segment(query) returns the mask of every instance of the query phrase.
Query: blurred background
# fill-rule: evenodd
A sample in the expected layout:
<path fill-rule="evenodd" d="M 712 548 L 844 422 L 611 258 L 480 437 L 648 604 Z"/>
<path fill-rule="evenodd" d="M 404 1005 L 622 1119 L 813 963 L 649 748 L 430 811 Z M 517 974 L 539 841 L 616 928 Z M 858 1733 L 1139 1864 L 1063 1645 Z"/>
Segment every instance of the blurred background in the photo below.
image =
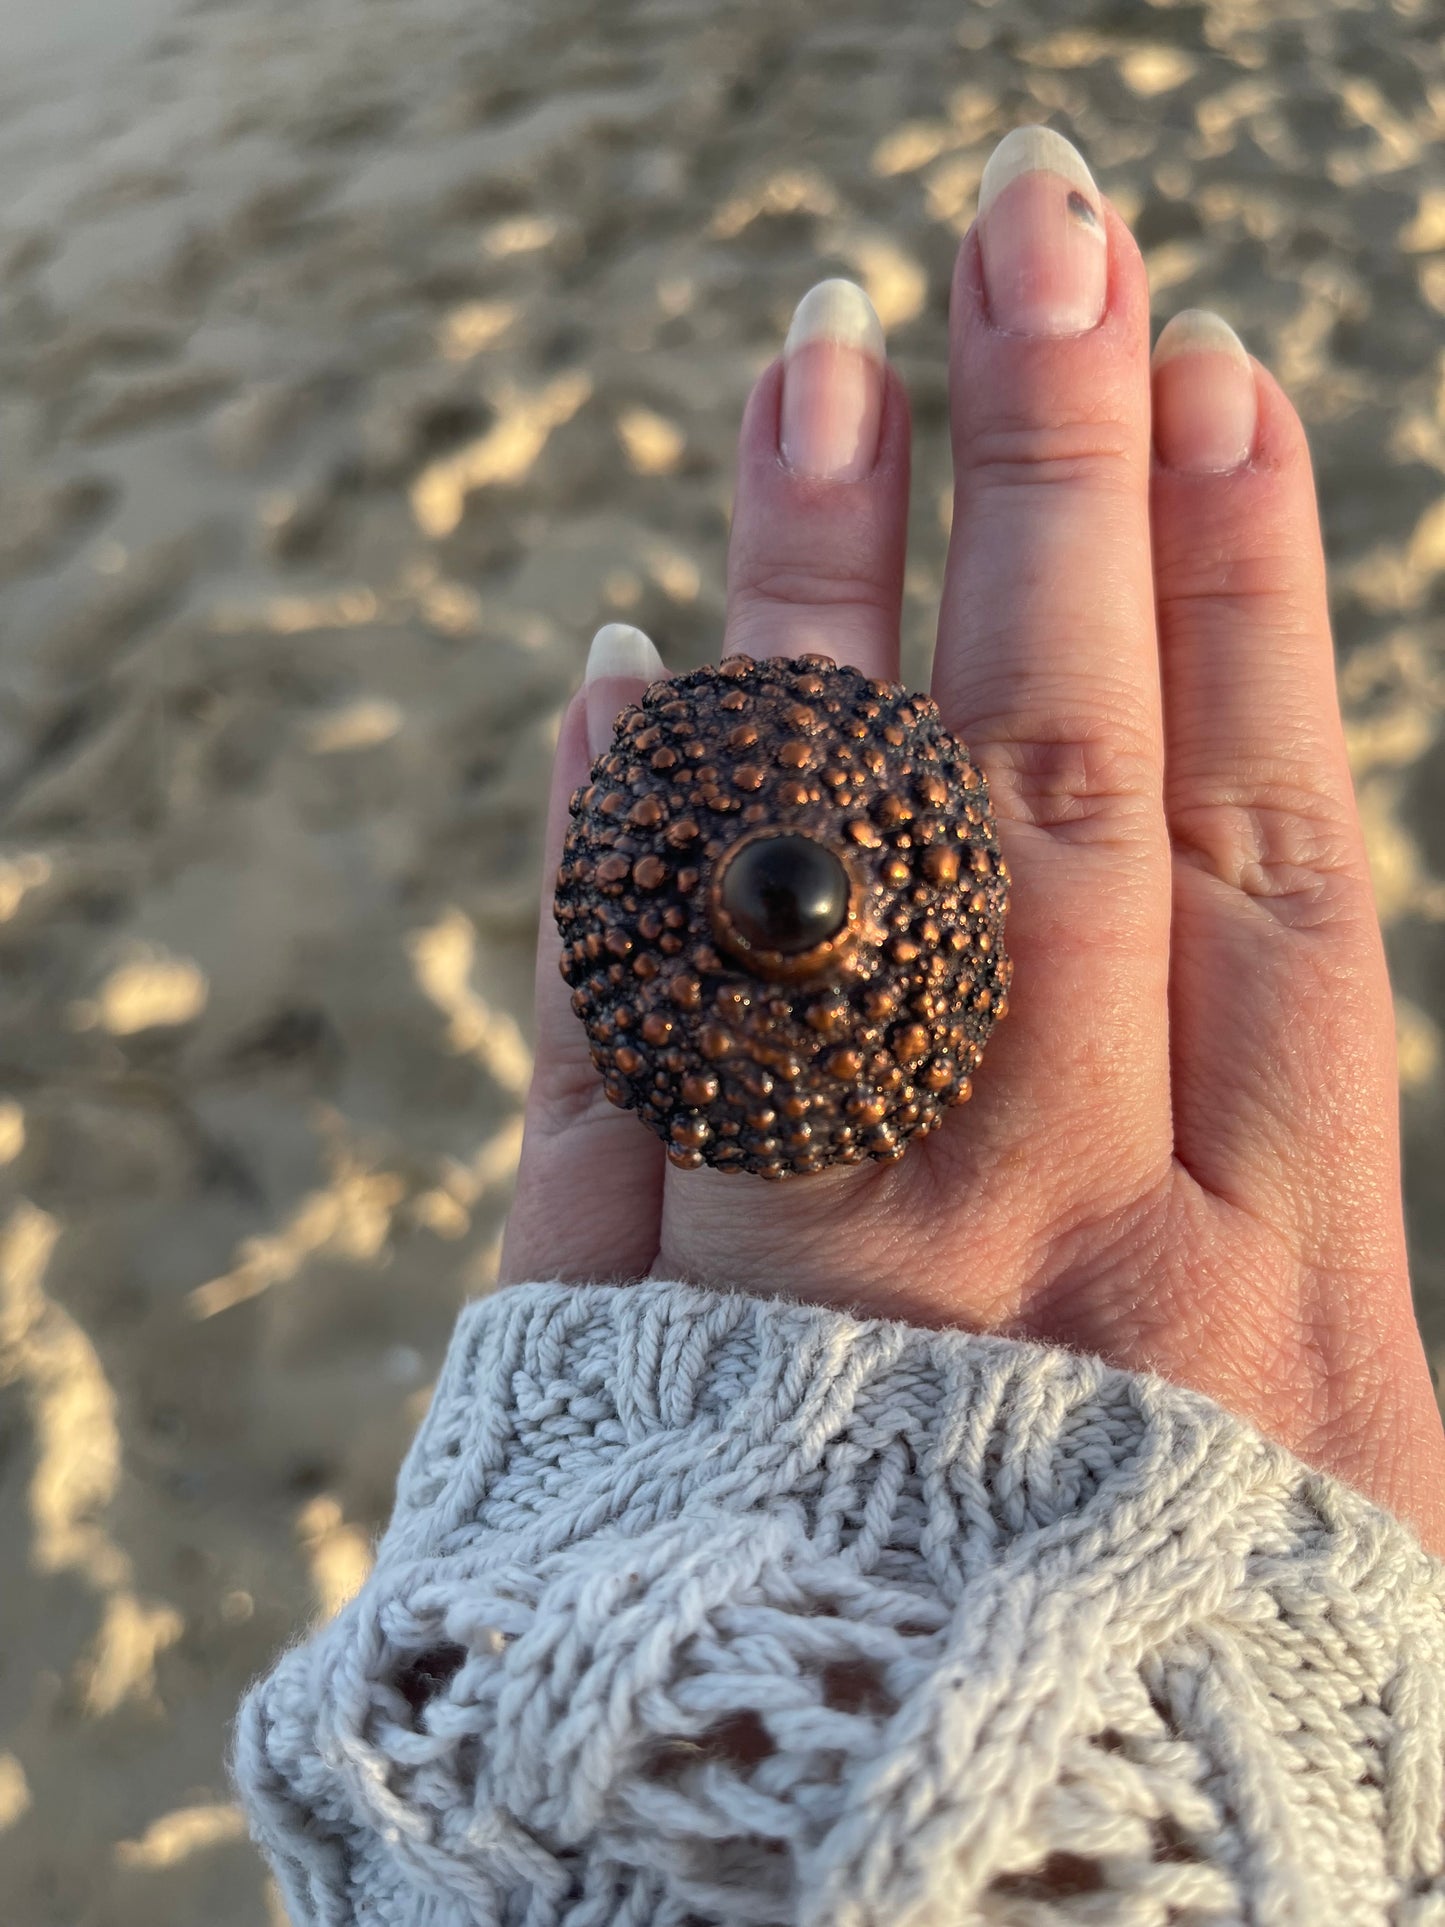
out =
<path fill-rule="evenodd" d="M 926 679 L 946 539 L 945 330 L 948 273 L 991 145 L 1017 122 L 1045 120 L 1074 138 L 1144 246 L 1159 325 L 1183 305 L 1217 306 L 1301 408 L 1318 464 L 1345 710 L 1397 992 L 1414 1264 L 1426 1340 L 1445 1352 L 1445 148 L 1445 12 L 1424 2 L 910 0 L 306 0 L 0 0 L 0 1660 L 0 1914 L 10 1927 L 283 1927 L 224 1778 L 225 1730 L 240 1691 L 293 1632 L 355 1589 L 460 1301 L 490 1285 L 521 1131 L 542 803 L 556 722 L 600 620 L 636 620 L 680 668 L 715 648 L 738 411 L 810 283 L 839 272 L 867 285 L 913 397 L 918 435 L 904 642 L 907 678 Z"/>

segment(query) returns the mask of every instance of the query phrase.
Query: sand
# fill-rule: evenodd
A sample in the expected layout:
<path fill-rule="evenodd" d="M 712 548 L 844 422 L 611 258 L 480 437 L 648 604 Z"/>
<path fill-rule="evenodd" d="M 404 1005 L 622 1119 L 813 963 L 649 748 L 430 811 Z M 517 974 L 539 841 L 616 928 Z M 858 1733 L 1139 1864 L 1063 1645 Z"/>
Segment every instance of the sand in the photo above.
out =
<path fill-rule="evenodd" d="M 1438 8 L 1266 1 L 1133 8 L 719 0 L 354 0 L 0 7 L 0 794 L 0 1895 L 5 1927 L 263 1927 L 282 1918 L 228 1795 L 221 1754 L 234 1701 L 282 1641 L 357 1585 L 458 1304 L 493 1281 L 529 1066 L 530 957 L 548 750 L 594 626 L 611 615 L 642 622 L 679 667 L 715 645 L 738 409 L 813 279 L 846 272 L 870 287 L 913 395 L 918 430 L 904 662 L 925 678 L 945 541 L 945 290 L 987 151 L 1011 124 L 1043 117 L 1074 135 L 1147 249 L 1158 325 L 1182 305 L 1216 305 L 1289 386 L 1316 448 L 1353 751 L 1398 992 L 1415 1261 L 1427 1338 L 1445 1349 L 1445 1171 L 1440 1066 L 1445 1005 L 1445 75 Z"/>

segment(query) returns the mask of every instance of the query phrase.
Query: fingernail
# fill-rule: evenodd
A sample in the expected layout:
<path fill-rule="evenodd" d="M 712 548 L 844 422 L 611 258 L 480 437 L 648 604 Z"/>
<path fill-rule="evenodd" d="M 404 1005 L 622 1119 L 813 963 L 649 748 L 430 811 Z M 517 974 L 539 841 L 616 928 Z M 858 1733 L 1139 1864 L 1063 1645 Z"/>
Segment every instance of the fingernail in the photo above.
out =
<path fill-rule="evenodd" d="M 1161 332 L 1152 354 L 1154 443 L 1160 461 L 1173 469 L 1197 472 L 1224 472 L 1242 465 L 1250 457 L 1256 428 L 1257 406 L 1254 370 L 1238 335 L 1219 315 L 1207 310 L 1189 308 L 1172 317 Z"/>
<path fill-rule="evenodd" d="M 837 481 L 860 479 L 872 470 L 878 450 L 886 350 L 882 327 L 872 304 L 861 288 L 843 279 L 829 279 L 813 287 L 797 306 L 785 344 L 780 430 L 781 457 L 792 471 L 815 479 Z"/>
<path fill-rule="evenodd" d="M 1096 325 L 1103 313 L 1107 284 L 1107 241 L 1100 193 L 1080 153 L 1061 135 L 1047 126 L 1023 126 L 1006 134 L 987 162 L 979 187 L 978 226 L 986 294 L 993 324 L 1007 332 L 1051 336 L 1081 333 Z"/>
<path fill-rule="evenodd" d="M 655 645 L 645 633 L 630 624 L 608 623 L 597 630 L 590 647 L 584 679 L 589 749 L 594 758 L 604 753 L 611 744 L 618 713 L 641 693 L 641 688 L 666 674 L 665 667 Z"/>

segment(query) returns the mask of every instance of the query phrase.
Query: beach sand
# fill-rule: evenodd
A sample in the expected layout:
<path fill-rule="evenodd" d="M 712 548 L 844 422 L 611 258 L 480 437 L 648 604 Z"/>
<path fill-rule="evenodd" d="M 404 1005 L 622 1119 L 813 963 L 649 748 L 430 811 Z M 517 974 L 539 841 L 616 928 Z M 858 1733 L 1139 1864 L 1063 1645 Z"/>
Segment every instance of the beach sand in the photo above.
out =
<path fill-rule="evenodd" d="M 841 272 L 869 287 L 914 400 L 917 442 L 903 653 L 909 680 L 926 680 L 947 524 L 944 330 L 950 266 L 990 147 L 1014 123 L 1045 119 L 1075 137 L 1147 252 L 1158 326 L 1181 306 L 1217 306 L 1296 399 L 1317 457 L 1344 696 L 1397 990 L 1415 1263 L 1426 1338 L 1445 1351 L 1445 753 L 1445 77 L 1435 9 L 1306 0 L 1123 7 L 705 0 L 357 0 L 25 7 L 3 0 L 0 95 L 0 1024 L 0 1912 L 11 1927 L 274 1927 L 283 1917 L 230 1798 L 222 1752 L 236 1699 L 287 1638 L 358 1585 L 458 1305 L 493 1281 L 525 1090 L 542 803 L 557 720 L 600 620 L 639 621 L 678 668 L 716 648 L 738 410 L 811 282 Z"/>

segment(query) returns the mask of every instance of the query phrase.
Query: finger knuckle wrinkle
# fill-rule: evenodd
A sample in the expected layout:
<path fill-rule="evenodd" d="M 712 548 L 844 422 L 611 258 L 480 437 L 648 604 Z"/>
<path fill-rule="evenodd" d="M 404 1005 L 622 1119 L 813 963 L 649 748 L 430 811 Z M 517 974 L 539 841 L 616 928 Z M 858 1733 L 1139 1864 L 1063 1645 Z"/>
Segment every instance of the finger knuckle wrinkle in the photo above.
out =
<path fill-rule="evenodd" d="M 1248 530 L 1214 539 L 1202 539 L 1198 532 L 1180 536 L 1176 543 L 1159 557 L 1158 614 L 1162 625 L 1196 625 L 1198 621 L 1237 615 L 1253 623 L 1266 616 L 1273 630 L 1303 631 L 1312 625 L 1311 611 L 1305 606 L 1297 559 L 1274 551 L 1240 546 L 1249 540 Z"/>
<path fill-rule="evenodd" d="M 1137 486 L 1140 467 L 1134 436 L 1122 425 L 1111 421 L 1054 423 L 1005 422 L 978 429 L 966 438 L 960 451 L 960 470 L 971 486 L 1006 488 L 1017 486 Z"/>
<path fill-rule="evenodd" d="M 1368 881 L 1363 872 L 1357 837 L 1344 810 L 1302 785 L 1278 784 L 1251 793 L 1213 798 L 1171 811 L 1171 834 L 1177 852 L 1286 921 L 1304 926 L 1330 924 L 1345 912 L 1356 912 L 1368 897 Z"/>
<path fill-rule="evenodd" d="M 851 567 L 845 556 L 828 567 L 781 563 L 763 567 L 735 586 L 732 597 L 734 613 L 752 617 L 771 608 L 780 607 L 793 611 L 859 609 L 871 612 L 882 609 L 889 598 L 884 586 L 873 574 Z"/>
<path fill-rule="evenodd" d="M 532 1118 L 536 1129 L 544 1139 L 550 1140 L 616 1117 L 617 1111 L 607 1098 L 598 1072 L 587 1058 L 569 1058 L 550 1064 L 539 1062 L 534 1073 L 531 1094 Z"/>
<path fill-rule="evenodd" d="M 1120 817 L 1157 804 L 1158 775 L 1157 760 L 1144 745 L 1102 729 L 1096 733 L 1034 737 L 1008 742 L 982 759 L 997 800 L 1006 796 L 1010 814 L 1037 828 L 1083 833 L 1103 822 L 1116 823 Z"/>

